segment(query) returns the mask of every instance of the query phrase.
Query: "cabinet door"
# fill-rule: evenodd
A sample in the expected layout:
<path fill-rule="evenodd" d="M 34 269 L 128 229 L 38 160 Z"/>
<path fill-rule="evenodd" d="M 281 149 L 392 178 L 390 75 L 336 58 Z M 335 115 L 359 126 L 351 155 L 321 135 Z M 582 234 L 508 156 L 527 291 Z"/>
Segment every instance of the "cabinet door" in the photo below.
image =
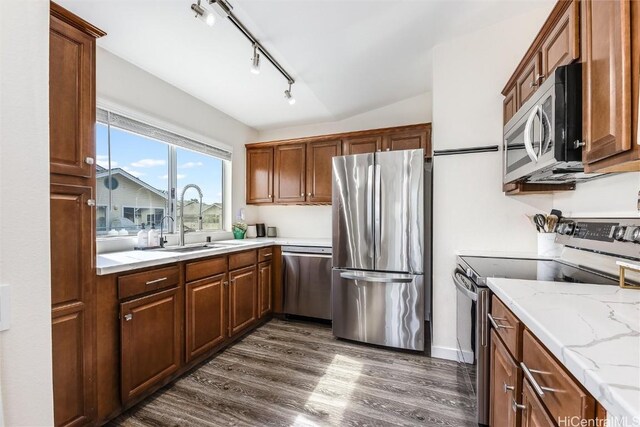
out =
<path fill-rule="evenodd" d="M 579 4 L 578 0 L 573 0 L 544 41 L 541 49 L 542 59 L 542 72 L 545 78 L 549 77 L 557 67 L 569 64 L 578 59 L 580 55 L 579 32 Z"/>
<path fill-rule="evenodd" d="M 229 273 L 229 330 L 229 335 L 232 336 L 254 323 L 258 317 L 258 300 L 256 269 L 255 265 L 238 270 L 234 270 Z"/>
<path fill-rule="evenodd" d="M 535 92 L 541 82 L 542 78 L 540 66 L 540 54 L 536 53 L 531 59 L 527 65 L 517 77 L 516 80 L 516 95 L 518 102 L 518 108 L 520 108 Z"/>
<path fill-rule="evenodd" d="M 125 403 L 133 399 L 176 372 L 180 365 L 180 315 L 178 299 L 178 287 L 121 304 L 121 398 Z"/>
<path fill-rule="evenodd" d="M 535 394 L 527 379 L 523 384 L 522 402 L 523 408 L 522 410 L 523 414 L 522 427 L 553 427 L 557 424 L 551 419 L 544 408 L 542 403 Z"/>
<path fill-rule="evenodd" d="M 94 129 L 95 125 L 95 38 L 71 26 L 52 16 L 50 22 L 50 94 L 49 98 L 50 108 L 50 172 L 55 173 L 89 178 L 93 176 L 95 153 Z"/>
<path fill-rule="evenodd" d="M 393 133 L 386 136 L 383 141 L 383 150 L 386 151 L 407 150 L 416 149 L 424 149 L 425 157 L 431 157 L 431 152 L 430 129 L 423 130 L 418 130 Z"/>
<path fill-rule="evenodd" d="M 96 362 L 95 345 L 95 305 L 93 259 L 94 261 L 93 210 L 88 204 L 93 194 L 93 187 L 53 184 L 50 191 L 51 255 L 52 342 L 54 410 L 55 426 L 65 425 L 86 424 L 94 417 L 96 408 L 95 393 Z"/>
<path fill-rule="evenodd" d="M 342 151 L 344 155 L 349 155 L 371 153 L 382 150 L 382 136 L 378 135 L 373 136 L 346 138 L 343 141 L 343 147 Z"/>
<path fill-rule="evenodd" d="M 332 158 L 341 155 L 341 140 L 335 140 L 333 141 L 323 141 L 311 142 L 307 144 L 307 202 L 318 203 L 330 203 L 332 200 Z"/>
<path fill-rule="evenodd" d="M 506 124 L 515 114 L 518 108 L 516 101 L 516 87 L 514 84 L 511 88 L 505 97 L 503 101 L 503 124 L 507 125 Z"/>
<path fill-rule="evenodd" d="M 226 337 L 226 329 L 224 300 L 224 292 L 226 281 L 226 274 L 220 274 L 213 277 L 186 284 L 186 358 L 188 362 L 212 349 L 223 342 Z"/>
<path fill-rule="evenodd" d="M 631 93 L 630 1 L 621 1 L 590 1 L 582 2 L 583 31 L 584 42 L 583 84 L 583 138 L 586 144 L 583 153 L 583 162 L 591 163 L 631 149 Z"/>
<path fill-rule="evenodd" d="M 259 264 L 258 271 L 259 305 L 259 316 L 263 317 L 272 311 L 272 263 L 270 262 L 264 262 Z"/>
<path fill-rule="evenodd" d="M 247 203 L 273 203 L 273 171 L 274 165 L 273 158 L 274 154 L 273 147 L 268 147 L 264 148 L 248 148 L 246 152 L 246 199 Z"/>
<path fill-rule="evenodd" d="M 305 166 L 306 144 L 287 144 L 274 147 L 275 164 L 274 183 L 275 203 L 293 203 L 305 201 L 305 192 L 306 188 L 305 181 Z"/>
<path fill-rule="evenodd" d="M 491 330 L 491 337 L 490 402 L 490 425 L 493 427 L 515 427 L 519 425 L 519 420 L 520 414 L 512 410 L 512 404 L 514 399 L 518 400 L 520 395 L 521 375 L 518 366 L 494 330 Z"/>

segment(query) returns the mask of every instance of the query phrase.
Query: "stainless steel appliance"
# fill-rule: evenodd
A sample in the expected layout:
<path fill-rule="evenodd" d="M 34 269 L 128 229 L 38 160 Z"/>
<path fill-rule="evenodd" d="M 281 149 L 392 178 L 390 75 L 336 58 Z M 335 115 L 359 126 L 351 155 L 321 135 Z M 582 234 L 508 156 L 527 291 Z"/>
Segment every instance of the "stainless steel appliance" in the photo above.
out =
<path fill-rule="evenodd" d="M 331 248 L 323 247 L 282 246 L 283 268 L 284 298 L 284 313 L 294 315 L 330 320 L 331 316 L 331 263 L 332 253 Z"/>
<path fill-rule="evenodd" d="M 578 283 L 586 283 L 617 286 L 615 259 L 623 258 L 640 260 L 640 219 L 591 218 L 587 219 L 563 219 L 558 227 L 555 241 L 564 245 L 562 256 L 556 259 L 517 258 L 477 256 L 458 256 L 456 268 L 453 273 L 453 282 L 457 290 L 457 336 L 459 361 L 466 362 L 470 377 L 476 376 L 474 384 L 477 398 L 478 424 L 489 424 L 489 368 L 490 331 L 489 318 L 491 297 L 492 293 L 487 286 L 487 278 L 500 277 L 528 280 L 539 280 Z"/>
<path fill-rule="evenodd" d="M 578 182 L 594 178 L 602 174 L 583 174 L 581 135 L 582 131 L 581 84 L 581 72 L 580 63 L 566 66 L 560 67 L 542 83 L 536 92 L 520 109 L 504 127 L 503 152 L 504 183 L 519 181 L 554 184 L 570 182 Z"/>
<path fill-rule="evenodd" d="M 333 260 L 332 293 L 333 334 L 338 337 L 374 344 L 416 350 L 424 350 L 425 292 L 424 267 L 424 152 L 420 149 L 333 157 Z"/>

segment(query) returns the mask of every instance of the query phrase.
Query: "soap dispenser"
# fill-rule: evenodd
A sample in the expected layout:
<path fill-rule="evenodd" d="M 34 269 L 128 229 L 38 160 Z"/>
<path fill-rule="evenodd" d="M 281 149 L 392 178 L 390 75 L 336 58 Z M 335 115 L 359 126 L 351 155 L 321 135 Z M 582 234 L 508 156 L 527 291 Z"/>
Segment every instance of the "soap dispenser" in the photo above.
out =
<path fill-rule="evenodd" d="M 151 247 L 159 247 L 160 245 L 159 238 L 159 234 L 156 228 L 154 223 L 151 223 L 151 228 L 148 232 L 148 246 Z"/>
<path fill-rule="evenodd" d="M 139 249 L 143 249 L 148 247 L 149 243 L 149 237 L 148 232 L 145 228 L 145 224 L 143 222 L 141 225 L 141 229 L 137 234 L 137 246 Z"/>

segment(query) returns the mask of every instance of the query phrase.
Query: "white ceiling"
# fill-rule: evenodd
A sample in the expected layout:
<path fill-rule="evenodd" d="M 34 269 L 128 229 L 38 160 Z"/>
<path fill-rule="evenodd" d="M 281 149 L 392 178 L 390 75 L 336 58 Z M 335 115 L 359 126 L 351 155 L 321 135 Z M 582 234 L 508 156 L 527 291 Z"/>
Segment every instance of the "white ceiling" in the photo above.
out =
<path fill-rule="evenodd" d="M 236 15 L 296 80 L 293 90 L 297 103 L 291 107 L 284 99 L 285 80 L 263 57 L 260 76 L 249 73 L 252 46 L 229 21 L 219 18 L 213 28 L 194 18 L 190 8 L 192 0 L 59 0 L 59 3 L 109 33 L 97 43 L 104 48 L 250 126 L 259 130 L 341 119 L 431 90 L 431 48 L 442 40 L 483 27 L 527 11 L 546 0 L 519 1 L 509 0 L 412 0 L 230 0 Z"/>

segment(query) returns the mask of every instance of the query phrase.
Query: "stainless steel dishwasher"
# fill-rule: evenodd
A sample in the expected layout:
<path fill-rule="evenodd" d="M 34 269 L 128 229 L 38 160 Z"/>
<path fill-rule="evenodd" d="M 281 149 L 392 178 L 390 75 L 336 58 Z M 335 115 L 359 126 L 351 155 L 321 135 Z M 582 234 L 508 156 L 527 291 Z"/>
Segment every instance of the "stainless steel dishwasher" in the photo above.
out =
<path fill-rule="evenodd" d="M 282 246 L 283 268 L 284 298 L 284 313 L 288 314 L 330 320 L 331 316 L 331 284 L 332 252 L 331 248 L 320 247 Z"/>

